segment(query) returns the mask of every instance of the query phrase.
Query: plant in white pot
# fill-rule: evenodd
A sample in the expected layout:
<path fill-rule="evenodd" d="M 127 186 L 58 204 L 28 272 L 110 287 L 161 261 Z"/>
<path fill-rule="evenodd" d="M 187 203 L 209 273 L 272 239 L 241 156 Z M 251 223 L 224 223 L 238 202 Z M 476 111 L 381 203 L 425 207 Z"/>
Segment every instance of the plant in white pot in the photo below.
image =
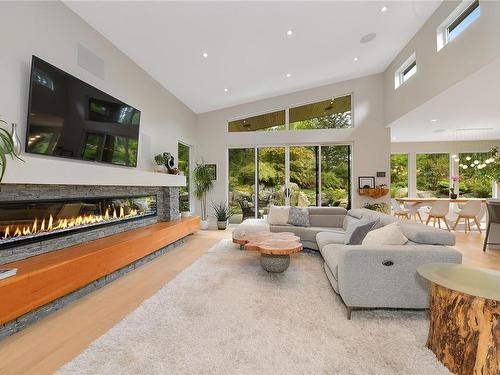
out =
<path fill-rule="evenodd" d="M 217 226 L 219 230 L 225 230 L 227 227 L 228 221 L 231 216 L 231 212 L 229 208 L 225 202 L 219 201 L 221 202 L 216 203 L 212 203 L 212 207 L 214 211 L 214 216 L 216 217 L 217 221 Z"/>
<path fill-rule="evenodd" d="M 208 192 L 214 188 L 212 177 L 211 169 L 202 161 L 196 164 L 196 166 L 193 171 L 193 182 L 195 187 L 194 191 L 196 198 L 200 200 L 201 206 L 201 223 L 200 225 L 201 229 L 208 229 L 209 224 L 207 212 L 207 196 Z"/>

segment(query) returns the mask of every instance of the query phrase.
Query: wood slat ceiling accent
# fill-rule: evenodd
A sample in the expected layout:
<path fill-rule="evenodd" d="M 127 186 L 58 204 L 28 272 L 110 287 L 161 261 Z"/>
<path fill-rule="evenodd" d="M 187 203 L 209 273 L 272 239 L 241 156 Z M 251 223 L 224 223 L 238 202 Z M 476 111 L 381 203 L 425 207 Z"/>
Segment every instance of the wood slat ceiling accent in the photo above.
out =
<path fill-rule="evenodd" d="M 276 126 L 281 126 L 285 125 L 285 109 L 280 111 L 274 112 L 256 116 L 238 120 L 232 121 L 228 123 L 229 128 L 229 132 L 241 132 L 254 131 L 268 128 Z"/>
<path fill-rule="evenodd" d="M 314 103 L 292 108 L 291 107 L 289 113 L 290 119 L 288 120 L 292 123 L 299 121 L 303 121 L 331 115 L 337 113 L 343 113 L 351 110 L 351 96 L 349 95 Z"/>

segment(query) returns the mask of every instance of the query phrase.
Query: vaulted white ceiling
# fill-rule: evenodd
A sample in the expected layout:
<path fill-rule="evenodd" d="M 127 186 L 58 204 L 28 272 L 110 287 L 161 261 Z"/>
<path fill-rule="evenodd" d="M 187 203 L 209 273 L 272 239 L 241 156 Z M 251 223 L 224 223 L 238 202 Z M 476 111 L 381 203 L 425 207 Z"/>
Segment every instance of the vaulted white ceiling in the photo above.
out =
<path fill-rule="evenodd" d="M 395 1 L 293 2 L 177 2 L 102 1 L 65 1 L 68 6 L 194 111 L 199 113 L 343 80 L 382 72 L 439 5 L 440 1 Z M 368 33 L 376 33 L 376 38 L 367 44 L 359 40 Z M 382 6 L 387 6 L 387 12 L 381 12 Z M 291 36 L 286 35 L 288 30 L 294 31 Z M 208 58 L 202 56 L 206 51 Z"/>

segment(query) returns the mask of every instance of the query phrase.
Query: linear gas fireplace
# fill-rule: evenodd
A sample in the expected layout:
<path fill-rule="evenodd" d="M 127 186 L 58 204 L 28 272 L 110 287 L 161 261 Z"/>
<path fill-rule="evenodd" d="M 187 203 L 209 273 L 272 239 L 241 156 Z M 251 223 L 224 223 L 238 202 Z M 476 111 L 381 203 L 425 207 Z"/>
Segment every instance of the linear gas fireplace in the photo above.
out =
<path fill-rule="evenodd" d="M 52 237 L 73 234 L 79 231 L 84 231 L 107 225 L 111 225 L 158 215 L 157 214 L 157 195 L 106 197 L 98 197 L 21 201 L 0 202 L 0 248 L 15 246 L 24 243 L 41 241 Z"/>

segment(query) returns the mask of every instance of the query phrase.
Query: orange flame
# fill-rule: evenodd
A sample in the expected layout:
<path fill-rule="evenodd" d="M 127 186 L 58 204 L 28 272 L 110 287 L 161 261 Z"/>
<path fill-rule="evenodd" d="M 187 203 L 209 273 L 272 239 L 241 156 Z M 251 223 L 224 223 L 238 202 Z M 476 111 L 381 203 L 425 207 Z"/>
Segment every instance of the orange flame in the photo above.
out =
<path fill-rule="evenodd" d="M 0 239 L 4 240 L 15 237 L 27 236 L 44 232 L 50 232 L 81 226 L 100 223 L 113 220 L 137 216 L 142 214 L 136 209 L 132 209 L 129 213 L 125 214 L 123 207 L 120 207 L 118 214 L 115 208 L 113 209 L 112 218 L 107 208 L 104 215 L 96 215 L 92 214 L 86 215 L 80 215 L 76 217 L 66 218 L 55 218 L 50 214 L 48 219 L 43 217 L 39 225 L 39 219 L 35 218 L 32 223 L 24 225 L 8 225 L 4 228 L 2 237 L 0 231 Z"/>

